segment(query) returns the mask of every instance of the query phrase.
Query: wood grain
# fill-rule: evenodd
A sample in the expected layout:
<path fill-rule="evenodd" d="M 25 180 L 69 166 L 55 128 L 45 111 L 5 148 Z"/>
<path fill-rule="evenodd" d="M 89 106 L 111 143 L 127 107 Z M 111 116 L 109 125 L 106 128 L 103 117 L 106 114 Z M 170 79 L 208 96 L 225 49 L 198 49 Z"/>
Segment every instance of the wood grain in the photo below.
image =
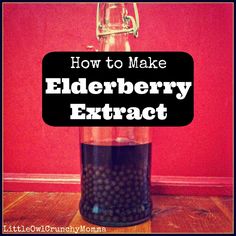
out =
<path fill-rule="evenodd" d="M 227 197 L 220 197 L 222 198 L 216 197 L 211 197 L 211 199 L 215 204 L 223 213 L 228 219 L 230 221 L 232 221 L 233 216 L 232 211 L 232 202 L 231 198 Z"/>
<path fill-rule="evenodd" d="M 6 210 L 11 207 L 12 207 L 24 198 L 28 193 L 26 192 L 6 192 L 5 194 L 4 192 L 3 199 L 3 206 L 4 210 Z"/>
<path fill-rule="evenodd" d="M 203 197 L 176 196 L 175 196 L 153 196 L 154 208 L 154 212 L 152 222 L 152 232 L 217 232 L 232 232 L 232 222 L 216 205 L 211 198 Z"/>
<path fill-rule="evenodd" d="M 23 200 L 16 205 L 11 208 L 7 209 L 4 213 L 4 224 L 9 225 L 22 225 L 27 226 L 36 225 L 64 226 L 67 226 L 78 210 L 80 194 L 76 193 L 30 193 L 25 196 Z"/>
<path fill-rule="evenodd" d="M 184 196 L 153 195 L 153 216 L 151 220 L 135 226 L 127 227 L 103 227 L 91 224 L 82 218 L 78 210 L 80 195 L 79 193 L 31 193 L 4 193 L 4 225 L 8 226 L 21 225 L 25 227 L 35 225 L 35 226 L 48 225 L 52 227 L 67 227 L 72 234 L 75 228 L 85 227 L 89 230 L 94 229 L 103 229 L 102 233 L 178 233 L 227 233 L 232 232 L 232 224 L 233 220 L 232 207 L 232 197 L 210 197 Z M 82 234 L 87 232 L 78 232 Z"/>

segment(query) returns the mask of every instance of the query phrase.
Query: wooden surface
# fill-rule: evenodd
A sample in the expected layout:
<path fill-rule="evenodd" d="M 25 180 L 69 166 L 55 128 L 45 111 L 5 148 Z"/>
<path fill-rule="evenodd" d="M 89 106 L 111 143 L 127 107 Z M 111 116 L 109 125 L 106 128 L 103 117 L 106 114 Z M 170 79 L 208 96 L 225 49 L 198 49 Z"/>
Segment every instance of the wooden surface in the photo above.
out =
<path fill-rule="evenodd" d="M 232 224 L 232 197 L 201 197 L 157 195 L 153 195 L 153 215 L 151 220 L 135 226 L 129 227 L 102 227 L 91 224 L 82 219 L 78 210 L 80 193 L 38 193 L 30 192 L 26 193 L 6 192 L 3 196 L 3 220 L 5 233 L 10 230 L 13 230 L 13 226 L 20 226 L 19 230 L 26 230 L 26 227 L 32 227 L 46 226 L 51 227 L 50 230 L 58 230 L 53 232 L 55 233 L 59 230 L 68 230 L 67 232 L 74 232 L 79 226 L 82 233 L 112 232 L 121 233 L 136 233 L 181 232 L 185 233 L 190 232 L 213 232 L 224 233 L 233 231 Z"/>

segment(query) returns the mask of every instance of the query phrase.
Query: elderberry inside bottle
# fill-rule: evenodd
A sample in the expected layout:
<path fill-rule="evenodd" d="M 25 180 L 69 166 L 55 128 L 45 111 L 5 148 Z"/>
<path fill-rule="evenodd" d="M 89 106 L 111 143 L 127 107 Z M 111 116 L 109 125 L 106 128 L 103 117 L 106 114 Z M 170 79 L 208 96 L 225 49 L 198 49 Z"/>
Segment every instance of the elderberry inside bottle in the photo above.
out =
<path fill-rule="evenodd" d="M 151 156 L 151 136 L 149 127 L 85 127 L 80 128 L 81 156 L 81 189 L 80 212 L 84 219 L 94 224 L 106 226 L 126 226 L 138 224 L 150 219 L 152 211 L 152 204 L 150 192 Z M 100 51 L 130 51 L 130 46 L 128 38 L 129 27 L 126 5 L 125 3 L 104 3 L 99 5 L 98 9 L 100 32 L 98 36 L 100 44 Z M 134 36 L 138 33 L 134 31 Z"/>
<path fill-rule="evenodd" d="M 150 128 L 146 127 L 85 127 L 80 129 L 81 141 L 82 172 L 81 179 L 81 192 L 80 211 L 83 218 L 92 223 L 105 226 L 125 226 L 137 224 L 146 221 L 151 217 L 152 207 L 152 203 L 150 193 L 151 149 L 150 132 Z"/>

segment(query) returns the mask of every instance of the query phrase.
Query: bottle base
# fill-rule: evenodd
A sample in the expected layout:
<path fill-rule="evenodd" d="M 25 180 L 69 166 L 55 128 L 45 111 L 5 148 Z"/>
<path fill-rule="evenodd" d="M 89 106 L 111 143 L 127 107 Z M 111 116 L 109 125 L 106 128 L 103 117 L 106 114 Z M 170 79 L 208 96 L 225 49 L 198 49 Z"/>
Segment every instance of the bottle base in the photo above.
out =
<path fill-rule="evenodd" d="M 149 216 L 139 220 L 130 222 L 109 222 L 103 221 L 105 222 L 98 221 L 91 219 L 89 219 L 85 217 L 82 215 L 81 215 L 84 220 L 90 223 L 95 224 L 100 226 L 109 227 L 125 227 L 137 225 L 145 222 L 149 220 L 150 220 L 151 216 Z"/>

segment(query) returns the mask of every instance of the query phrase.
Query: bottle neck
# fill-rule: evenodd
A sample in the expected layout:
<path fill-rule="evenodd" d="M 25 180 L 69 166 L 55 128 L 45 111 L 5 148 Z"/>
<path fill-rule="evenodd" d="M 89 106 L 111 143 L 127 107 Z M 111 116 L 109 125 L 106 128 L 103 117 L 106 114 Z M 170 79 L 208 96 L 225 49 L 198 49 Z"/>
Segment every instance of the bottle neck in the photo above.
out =
<path fill-rule="evenodd" d="M 124 19 L 122 18 L 125 16 L 126 12 L 125 4 L 123 3 L 106 3 L 104 6 L 104 15 L 105 25 L 122 25 Z"/>
<path fill-rule="evenodd" d="M 124 3 L 105 3 L 104 6 L 103 11 L 101 16 L 103 20 L 102 23 L 103 26 L 102 29 L 103 32 L 111 32 L 111 34 L 105 35 L 100 38 L 100 51 L 130 51 L 130 46 L 127 33 L 112 34 L 113 29 L 114 30 L 119 30 L 126 29 L 128 28 L 128 24 L 125 20 L 125 16 L 127 15 L 127 10 Z"/>
<path fill-rule="evenodd" d="M 104 52 L 111 51 L 130 51 L 130 45 L 128 39 L 128 35 L 122 34 L 112 34 L 114 35 L 109 35 L 101 37 L 100 42 L 100 51 L 106 51 Z"/>

